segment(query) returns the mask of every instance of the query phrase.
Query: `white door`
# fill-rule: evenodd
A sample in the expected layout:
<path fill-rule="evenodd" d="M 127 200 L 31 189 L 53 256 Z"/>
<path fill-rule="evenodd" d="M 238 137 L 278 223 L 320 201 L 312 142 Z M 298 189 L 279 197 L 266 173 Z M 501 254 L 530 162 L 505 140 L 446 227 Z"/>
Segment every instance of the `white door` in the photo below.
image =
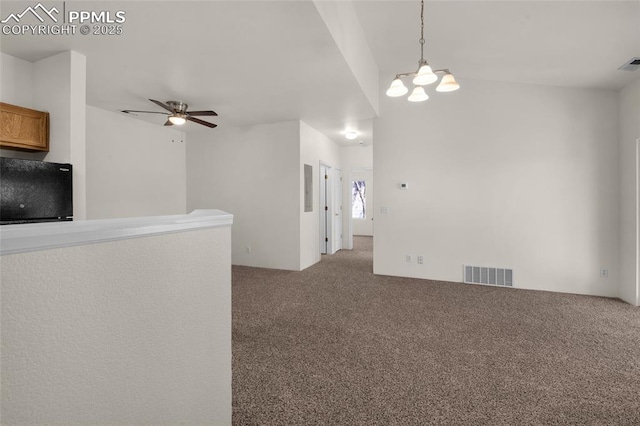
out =
<path fill-rule="evenodd" d="M 330 199 L 328 181 L 329 183 L 329 177 L 330 169 L 328 166 L 321 164 L 319 169 L 320 171 L 319 184 L 320 188 L 319 189 L 320 201 L 319 206 L 320 210 L 319 214 L 320 220 L 320 254 L 327 254 L 329 245 L 330 224 L 328 204 Z"/>
<path fill-rule="evenodd" d="M 343 193 L 342 188 L 343 182 L 341 170 L 335 168 L 334 179 L 334 200 L 333 204 L 334 208 L 333 225 L 334 232 L 333 245 L 333 253 L 343 248 L 343 200 Z"/>
<path fill-rule="evenodd" d="M 640 200 L 640 137 L 636 141 L 636 196 L 636 200 Z M 640 227 L 636 227 L 636 263 L 638 268 L 640 264 Z M 640 280 L 636 277 L 636 305 L 640 305 Z M 635 223 L 640 223 L 640 204 L 636 204 L 636 208 L 637 222 Z"/>

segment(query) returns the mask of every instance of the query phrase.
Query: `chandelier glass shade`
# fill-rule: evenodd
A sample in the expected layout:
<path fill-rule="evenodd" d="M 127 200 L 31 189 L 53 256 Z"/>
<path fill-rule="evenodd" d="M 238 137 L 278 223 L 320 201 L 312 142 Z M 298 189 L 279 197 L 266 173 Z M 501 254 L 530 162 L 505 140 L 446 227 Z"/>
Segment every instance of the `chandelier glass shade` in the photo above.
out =
<path fill-rule="evenodd" d="M 442 78 L 440 84 L 437 86 L 436 91 L 441 92 L 448 92 L 458 90 L 460 86 L 456 81 L 453 75 L 447 72 Z"/>
<path fill-rule="evenodd" d="M 387 95 L 388 96 L 393 97 L 397 97 L 402 96 L 408 93 L 408 89 L 404 84 L 400 78 L 395 78 L 397 79 L 394 79 L 386 93 Z"/>
<path fill-rule="evenodd" d="M 412 81 L 414 85 L 421 86 L 428 85 L 433 83 L 438 80 L 438 76 L 436 75 L 428 64 L 425 64 L 420 67 L 416 75 Z"/>
<path fill-rule="evenodd" d="M 421 86 L 416 86 L 409 97 L 407 99 L 408 101 L 413 102 L 421 102 L 426 100 L 430 98 L 429 97 L 424 90 L 425 89 Z"/>
<path fill-rule="evenodd" d="M 408 94 L 409 90 L 404 84 L 402 78 L 408 77 L 412 77 L 412 83 L 416 86 L 407 99 L 412 102 L 421 102 L 427 100 L 429 97 L 422 86 L 433 84 L 439 79 L 439 75 L 443 75 L 440 83 L 435 90 L 439 92 L 449 92 L 459 90 L 460 86 L 448 69 L 443 69 L 433 70 L 424 57 L 424 0 L 421 0 L 421 37 L 419 40 L 421 52 L 421 56 L 418 62 L 418 70 L 413 72 L 401 73 L 397 74 L 385 94 L 390 97 L 399 97 Z"/>

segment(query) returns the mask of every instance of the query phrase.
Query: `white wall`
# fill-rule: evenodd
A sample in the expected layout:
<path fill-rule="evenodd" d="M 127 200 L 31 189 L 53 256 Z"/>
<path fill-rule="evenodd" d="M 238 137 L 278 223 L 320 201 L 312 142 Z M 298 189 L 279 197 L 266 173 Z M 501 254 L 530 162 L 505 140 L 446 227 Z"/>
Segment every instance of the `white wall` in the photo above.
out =
<path fill-rule="evenodd" d="M 186 140 L 183 132 L 87 105 L 86 109 L 87 127 L 87 217 L 93 219 L 180 214 L 186 213 Z"/>
<path fill-rule="evenodd" d="M 616 296 L 618 292 L 618 217 L 619 213 L 618 176 L 618 96 L 614 91 L 569 89 L 527 85 L 472 81 L 463 81 L 461 90 L 451 93 L 435 93 L 427 103 L 413 104 L 403 99 L 381 98 L 381 117 L 374 122 L 375 141 L 374 148 L 375 212 L 374 273 L 461 282 L 463 264 L 514 268 L 515 287 L 608 296 Z M 406 264 L 405 254 L 425 256 L 425 265 Z M 609 268 L 609 278 L 599 278 L 599 267 Z M 409 182 L 409 191 L 399 190 L 399 182 Z M 389 209 L 388 215 L 378 214 L 383 206 Z"/>
<path fill-rule="evenodd" d="M 86 57 L 74 51 L 70 51 L 70 77 L 69 110 L 70 122 L 69 130 L 70 162 L 73 166 L 73 203 L 74 219 L 78 220 L 87 219 L 87 189 L 86 185 L 87 177 L 86 148 L 87 141 L 86 138 Z"/>
<path fill-rule="evenodd" d="M 27 61 L 0 52 L 0 101 L 6 103 L 23 107 L 33 109 L 33 64 Z M 18 158 L 38 160 L 42 160 L 45 154 L 6 149 L 0 149 L 0 157 Z"/>
<path fill-rule="evenodd" d="M 345 214 L 343 215 L 344 243 L 344 249 L 353 249 L 353 223 L 350 212 L 351 192 L 351 182 L 354 178 L 353 173 L 362 170 L 373 170 L 373 145 L 365 145 L 363 146 L 357 145 L 355 146 L 346 146 L 341 148 L 341 159 L 344 170 L 343 201 L 345 208 Z M 373 191 L 371 195 L 373 199 Z"/>
<path fill-rule="evenodd" d="M 199 208 L 215 208 L 227 211 L 234 215 L 232 258 L 234 264 L 290 270 L 300 270 L 300 155 L 300 124 L 297 120 L 242 128 L 219 127 L 214 130 L 205 129 L 190 133 L 187 145 L 187 206 L 189 211 Z"/>
<path fill-rule="evenodd" d="M 11 104 L 28 108 L 33 108 L 33 68 L 32 63 L 9 55 L 0 51 L 0 101 Z"/>
<path fill-rule="evenodd" d="M 49 151 L 45 157 L 45 161 L 64 163 L 70 162 L 71 156 L 71 146 L 69 142 L 71 129 L 71 98 L 70 93 L 72 89 L 71 72 L 71 52 L 67 51 L 43 59 L 33 64 L 34 70 L 33 90 L 34 94 L 34 109 L 49 112 L 50 116 L 50 127 L 49 131 L 50 139 Z M 82 105 L 86 105 L 86 100 L 83 100 Z"/>
<path fill-rule="evenodd" d="M 86 136 L 85 117 L 86 95 L 86 57 L 77 52 L 71 51 L 66 51 L 61 53 L 45 58 L 34 63 L 33 95 L 34 101 L 34 109 L 49 112 L 50 116 L 50 137 L 49 152 L 44 156 L 44 160 L 50 162 L 73 163 L 73 189 L 74 219 L 81 220 L 86 218 L 86 155 L 85 150 Z"/>
<path fill-rule="evenodd" d="M 640 305 L 640 283 L 638 279 L 639 268 L 638 261 L 640 250 L 638 246 L 638 223 L 640 223 L 638 204 L 639 189 L 638 182 L 638 157 L 640 153 L 637 148 L 640 137 L 640 79 L 620 91 L 619 95 L 620 99 L 619 111 L 620 115 L 620 283 L 619 296 L 627 302 L 636 305 Z"/>
<path fill-rule="evenodd" d="M 230 228 L 226 227 L 2 256 L 2 300 L 1 407 L 3 424 L 204 424 L 231 425 L 231 303 Z"/>
<path fill-rule="evenodd" d="M 319 177 L 320 163 L 331 166 L 332 170 L 341 169 L 340 148 L 335 142 L 320 132 L 303 122 L 300 122 L 300 149 L 299 172 L 300 178 L 299 197 L 300 225 L 300 270 L 304 269 L 320 261 L 320 216 L 321 212 L 320 205 L 320 187 L 321 183 Z M 313 212 L 304 212 L 304 163 L 313 166 Z M 330 217 L 333 218 L 339 206 L 334 203 Z M 334 241 L 339 237 L 334 234 Z"/>

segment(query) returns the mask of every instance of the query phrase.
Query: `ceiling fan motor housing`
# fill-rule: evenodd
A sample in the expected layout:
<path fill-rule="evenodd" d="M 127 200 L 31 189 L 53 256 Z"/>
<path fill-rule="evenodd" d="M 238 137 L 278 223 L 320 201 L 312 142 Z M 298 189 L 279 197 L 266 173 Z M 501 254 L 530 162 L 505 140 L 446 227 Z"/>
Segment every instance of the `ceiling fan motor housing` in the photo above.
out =
<path fill-rule="evenodd" d="M 187 104 L 180 101 L 166 101 L 166 104 L 170 106 L 175 112 L 181 114 L 185 114 L 188 107 L 188 105 Z"/>

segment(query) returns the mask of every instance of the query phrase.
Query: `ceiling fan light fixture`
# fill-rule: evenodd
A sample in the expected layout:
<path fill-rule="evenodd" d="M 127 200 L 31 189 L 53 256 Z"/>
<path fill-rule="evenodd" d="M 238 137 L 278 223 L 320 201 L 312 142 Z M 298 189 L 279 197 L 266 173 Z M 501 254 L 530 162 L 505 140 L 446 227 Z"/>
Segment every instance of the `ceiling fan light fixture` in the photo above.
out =
<path fill-rule="evenodd" d="M 451 73 L 447 72 L 442 78 L 440 84 L 436 87 L 436 91 L 441 92 L 449 92 L 457 90 L 461 87 L 456 81 L 454 77 Z"/>
<path fill-rule="evenodd" d="M 173 116 L 169 116 L 168 120 L 173 124 L 176 125 L 182 125 L 186 123 L 186 118 L 180 115 L 171 115 Z"/>

